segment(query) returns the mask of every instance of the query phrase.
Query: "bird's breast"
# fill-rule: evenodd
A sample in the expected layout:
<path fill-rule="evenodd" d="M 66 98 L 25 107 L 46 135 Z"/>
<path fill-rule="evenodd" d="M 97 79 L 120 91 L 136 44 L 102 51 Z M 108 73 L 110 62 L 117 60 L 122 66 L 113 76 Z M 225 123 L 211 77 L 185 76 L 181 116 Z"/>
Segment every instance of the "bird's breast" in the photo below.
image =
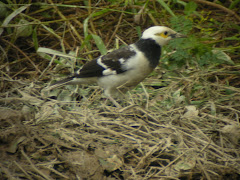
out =
<path fill-rule="evenodd" d="M 100 77 L 98 81 L 99 86 L 105 89 L 118 89 L 122 92 L 124 93 L 129 90 L 133 88 L 147 77 L 153 70 L 149 63 L 144 56 L 140 55 L 134 58 L 136 59 L 130 59 L 132 60 L 125 63 L 126 70 L 124 73 L 111 75 L 107 76 Z"/>

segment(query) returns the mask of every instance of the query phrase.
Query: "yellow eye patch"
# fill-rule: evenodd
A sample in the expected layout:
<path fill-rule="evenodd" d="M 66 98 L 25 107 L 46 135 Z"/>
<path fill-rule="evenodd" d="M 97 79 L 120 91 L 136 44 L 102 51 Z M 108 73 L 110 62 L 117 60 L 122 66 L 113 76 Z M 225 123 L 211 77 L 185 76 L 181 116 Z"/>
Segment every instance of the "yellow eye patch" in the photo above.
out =
<path fill-rule="evenodd" d="M 164 33 L 158 33 L 154 35 L 160 36 L 164 38 L 167 38 L 168 36 L 168 32 L 166 35 L 166 32 L 162 32 Z"/>

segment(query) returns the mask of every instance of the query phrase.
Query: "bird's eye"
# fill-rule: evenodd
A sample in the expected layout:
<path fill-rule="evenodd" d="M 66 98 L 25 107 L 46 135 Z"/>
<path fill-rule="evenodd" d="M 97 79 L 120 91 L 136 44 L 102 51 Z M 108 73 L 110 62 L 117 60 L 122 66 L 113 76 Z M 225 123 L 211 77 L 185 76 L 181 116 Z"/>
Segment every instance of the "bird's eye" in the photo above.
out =
<path fill-rule="evenodd" d="M 168 32 L 166 31 L 165 30 L 164 35 L 168 35 Z"/>

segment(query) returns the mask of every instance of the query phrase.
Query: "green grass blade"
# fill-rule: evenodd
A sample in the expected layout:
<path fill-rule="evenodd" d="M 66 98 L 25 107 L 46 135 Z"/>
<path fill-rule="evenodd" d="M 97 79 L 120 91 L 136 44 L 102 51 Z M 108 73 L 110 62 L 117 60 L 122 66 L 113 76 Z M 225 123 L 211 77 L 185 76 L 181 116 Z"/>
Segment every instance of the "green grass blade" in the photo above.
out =
<path fill-rule="evenodd" d="M 32 38 L 35 50 L 37 50 L 39 48 L 37 34 L 37 26 L 33 29 Z"/>
<path fill-rule="evenodd" d="M 92 34 L 92 36 L 98 48 L 102 55 L 103 55 L 107 54 L 107 50 L 106 47 L 103 42 L 101 38 L 97 35 Z"/>
<path fill-rule="evenodd" d="M 239 6 L 240 0 L 236 0 L 232 1 L 229 7 L 229 9 L 232 9 L 235 8 L 238 4 Z"/>
<path fill-rule="evenodd" d="M 1 26 L 5 26 L 8 25 L 9 22 L 19 14 L 31 5 L 28 4 L 26 5 L 25 5 L 17 9 L 10 14 L 3 22 Z M 2 28 L 0 28 L 0 35 L 1 35 L 4 29 Z"/>
<path fill-rule="evenodd" d="M 157 2 L 165 8 L 167 12 L 169 12 L 173 17 L 177 17 L 176 16 L 166 3 L 162 0 L 157 0 Z"/>

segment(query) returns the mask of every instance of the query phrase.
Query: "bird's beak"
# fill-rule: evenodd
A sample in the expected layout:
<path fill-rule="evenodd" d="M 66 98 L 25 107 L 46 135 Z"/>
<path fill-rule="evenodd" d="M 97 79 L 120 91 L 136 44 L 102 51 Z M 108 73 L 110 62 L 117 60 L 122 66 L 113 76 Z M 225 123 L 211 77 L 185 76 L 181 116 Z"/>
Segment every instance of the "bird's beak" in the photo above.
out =
<path fill-rule="evenodd" d="M 186 38 L 188 36 L 178 33 L 173 34 L 169 35 L 173 38 Z"/>

